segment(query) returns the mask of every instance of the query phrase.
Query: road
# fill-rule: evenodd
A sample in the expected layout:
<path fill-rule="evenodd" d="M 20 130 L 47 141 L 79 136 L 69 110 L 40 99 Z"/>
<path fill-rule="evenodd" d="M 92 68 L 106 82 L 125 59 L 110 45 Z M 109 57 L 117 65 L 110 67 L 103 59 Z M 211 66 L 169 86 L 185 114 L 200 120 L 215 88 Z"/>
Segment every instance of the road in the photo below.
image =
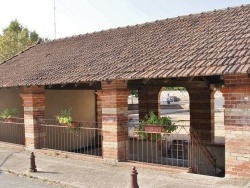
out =
<path fill-rule="evenodd" d="M 22 176 L 18 176 L 16 175 L 3 172 L 1 172 L 0 175 L 0 188 L 57 188 L 61 186 L 53 185 L 51 185 L 53 184 L 46 181 L 36 180 L 29 177 Z"/>

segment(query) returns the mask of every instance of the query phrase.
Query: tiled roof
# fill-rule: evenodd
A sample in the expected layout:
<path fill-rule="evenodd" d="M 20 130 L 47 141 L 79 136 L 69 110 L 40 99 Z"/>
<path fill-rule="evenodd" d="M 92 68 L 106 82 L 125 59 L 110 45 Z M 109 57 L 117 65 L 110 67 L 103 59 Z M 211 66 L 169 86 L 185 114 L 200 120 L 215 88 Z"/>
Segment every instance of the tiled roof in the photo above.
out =
<path fill-rule="evenodd" d="M 250 66 L 250 5 L 204 13 L 157 21 L 134 26 L 114 29 L 61 39 L 35 45 L 10 59 L 0 65 L 0 87 L 4 87 L 30 85 L 44 85 L 59 84 L 118 79 L 123 79 L 128 80 L 133 79 L 156 78 L 186 77 L 220 75 L 240 73 L 246 74 Z"/>

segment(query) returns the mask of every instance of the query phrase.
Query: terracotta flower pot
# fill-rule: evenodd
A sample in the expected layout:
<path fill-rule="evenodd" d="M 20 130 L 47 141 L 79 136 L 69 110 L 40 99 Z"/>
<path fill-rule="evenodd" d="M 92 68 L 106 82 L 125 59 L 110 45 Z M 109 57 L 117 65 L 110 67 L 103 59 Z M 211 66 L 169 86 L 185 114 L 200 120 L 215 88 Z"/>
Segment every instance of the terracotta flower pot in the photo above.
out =
<path fill-rule="evenodd" d="M 6 118 L 2 120 L 4 121 L 2 122 L 11 123 L 15 123 L 16 122 L 16 118 Z"/>
<path fill-rule="evenodd" d="M 145 132 L 149 132 L 148 133 L 150 132 L 151 133 L 158 133 L 162 132 L 162 126 L 161 125 L 157 125 L 151 124 L 153 125 L 145 125 Z"/>
<path fill-rule="evenodd" d="M 76 121 L 72 122 L 70 127 L 74 128 L 79 127 L 79 122 L 74 122 Z"/>

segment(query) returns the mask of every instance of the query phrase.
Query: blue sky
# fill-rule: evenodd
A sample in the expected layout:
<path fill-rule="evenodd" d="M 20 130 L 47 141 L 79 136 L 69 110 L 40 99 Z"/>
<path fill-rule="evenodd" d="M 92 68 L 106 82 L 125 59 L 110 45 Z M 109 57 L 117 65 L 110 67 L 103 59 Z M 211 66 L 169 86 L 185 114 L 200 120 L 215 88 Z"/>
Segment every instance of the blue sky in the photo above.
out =
<path fill-rule="evenodd" d="M 250 0 L 55 0 L 56 10 L 56 38 L 63 38 L 69 36 L 108 29 L 148 22 L 157 20 L 186 15 L 230 7 L 239 6 L 243 4 L 250 4 Z M 0 0 L 0 32 L 3 28 L 7 27 L 11 20 L 17 19 L 21 24 L 31 30 L 35 30 L 42 37 L 47 37 L 54 40 L 54 0 Z"/>

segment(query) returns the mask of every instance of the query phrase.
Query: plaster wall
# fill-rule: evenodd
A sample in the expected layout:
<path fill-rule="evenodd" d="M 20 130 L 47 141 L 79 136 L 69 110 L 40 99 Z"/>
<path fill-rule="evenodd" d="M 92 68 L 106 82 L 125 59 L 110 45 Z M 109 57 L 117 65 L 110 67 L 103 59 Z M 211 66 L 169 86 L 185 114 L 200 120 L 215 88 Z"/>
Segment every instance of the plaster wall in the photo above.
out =
<path fill-rule="evenodd" d="M 55 119 L 55 115 L 59 115 L 62 110 L 72 108 L 72 116 L 73 120 L 78 121 L 86 121 L 95 122 L 96 111 L 95 108 L 95 92 L 91 90 L 45 90 L 45 118 L 51 119 Z"/>
<path fill-rule="evenodd" d="M 21 118 L 23 118 L 24 115 L 23 111 L 22 100 L 20 96 L 18 95 L 22 93 L 22 89 L 12 88 L 5 89 L 7 88 L 3 88 L 1 89 L 0 90 L 0 111 L 1 111 L 6 108 L 16 108 L 18 109 L 18 113 L 17 116 Z"/>

